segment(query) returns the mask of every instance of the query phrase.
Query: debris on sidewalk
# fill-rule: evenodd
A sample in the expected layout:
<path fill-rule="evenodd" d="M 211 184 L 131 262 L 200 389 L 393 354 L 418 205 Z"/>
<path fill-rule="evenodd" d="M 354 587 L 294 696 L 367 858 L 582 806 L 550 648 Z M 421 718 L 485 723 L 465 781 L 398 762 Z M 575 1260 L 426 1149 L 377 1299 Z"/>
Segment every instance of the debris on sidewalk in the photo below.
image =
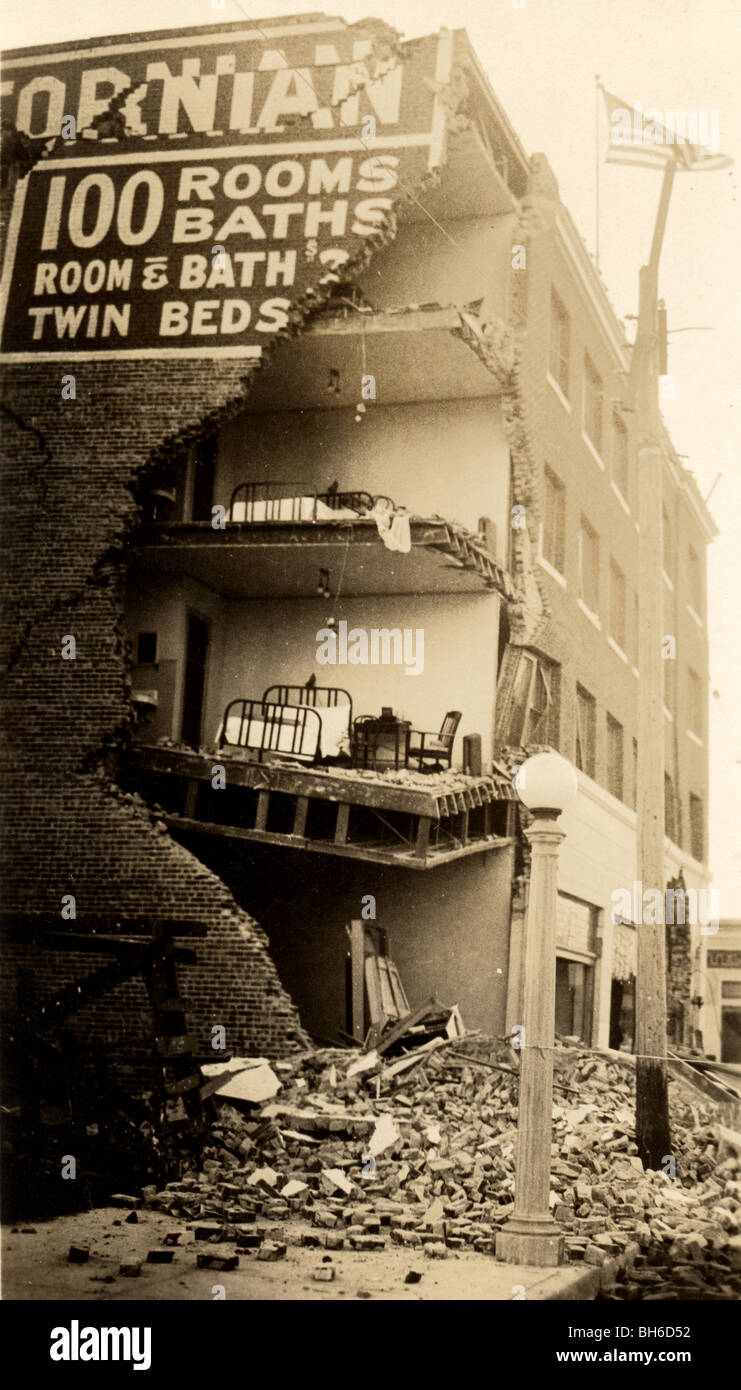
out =
<path fill-rule="evenodd" d="M 475 1034 L 417 1039 L 406 1030 L 384 1050 L 384 1037 L 365 1055 L 349 1049 L 321 1049 L 280 1062 L 280 1091 L 273 1100 L 238 1108 L 216 1094 L 217 1119 L 199 1163 L 160 1191 L 145 1189 L 144 1207 L 166 1212 L 225 1257 L 237 1250 L 262 1261 L 283 1260 L 290 1245 L 373 1253 L 394 1244 L 434 1261 L 467 1249 L 494 1256 L 496 1232 L 513 1211 L 519 1058 L 506 1046 Z M 672 1164 L 663 1172 L 644 1172 L 634 1142 L 634 1060 L 628 1055 L 563 1046 L 555 1049 L 551 1209 L 564 1234 L 567 1259 L 610 1272 L 629 1242 L 642 1246 L 627 1294 L 618 1289 L 610 1296 L 647 1297 L 667 1278 L 666 1258 L 692 1297 L 714 1296 L 713 1289 L 741 1291 L 737 1238 L 741 1233 L 741 1137 L 715 1123 L 714 1111 L 680 1080 L 671 1083 Z M 417 1064 L 404 1071 L 391 1068 L 410 1059 Z"/>

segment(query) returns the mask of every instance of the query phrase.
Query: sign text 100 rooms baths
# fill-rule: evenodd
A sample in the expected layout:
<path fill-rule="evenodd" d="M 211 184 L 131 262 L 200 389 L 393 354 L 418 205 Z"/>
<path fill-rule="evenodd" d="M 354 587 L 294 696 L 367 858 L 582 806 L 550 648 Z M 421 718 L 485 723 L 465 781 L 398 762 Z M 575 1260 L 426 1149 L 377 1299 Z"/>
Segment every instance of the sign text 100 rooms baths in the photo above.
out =
<path fill-rule="evenodd" d="M 180 165 L 175 169 L 120 169 L 37 174 L 49 181 L 45 198 L 38 200 L 38 252 L 27 309 L 31 343 L 126 339 L 133 335 L 132 306 L 147 323 L 146 339 L 233 338 L 249 333 L 272 334 L 286 325 L 290 303 L 325 275 L 334 275 L 364 238 L 379 231 L 393 203 L 387 195 L 397 184 L 399 159 L 393 154 L 368 155 L 364 152 L 332 158 L 312 157 Z"/>

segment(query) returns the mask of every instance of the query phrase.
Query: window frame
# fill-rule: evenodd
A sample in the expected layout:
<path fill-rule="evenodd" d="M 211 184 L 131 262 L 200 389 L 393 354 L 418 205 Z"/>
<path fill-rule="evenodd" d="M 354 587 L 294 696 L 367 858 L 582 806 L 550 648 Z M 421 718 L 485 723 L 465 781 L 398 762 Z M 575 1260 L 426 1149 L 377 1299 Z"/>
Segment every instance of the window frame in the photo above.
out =
<path fill-rule="evenodd" d="M 583 432 L 598 455 L 602 457 L 605 424 L 604 417 L 604 381 L 587 349 L 584 351 L 584 378 L 582 424 Z M 597 437 L 592 433 L 590 417 L 591 408 L 594 404 L 595 421 L 598 426 Z"/>
<path fill-rule="evenodd" d="M 582 602 L 595 616 L 599 617 L 600 585 L 600 538 L 598 533 L 586 516 L 582 513 L 580 517 L 578 552 L 578 595 Z M 595 550 L 595 604 L 591 603 L 585 593 L 584 576 L 584 538 L 585 532 L 594 544 Z"/>
<path fill-rule="evenodd" d="M 571 317 L 555 287 L 551 286 L 550 336 L 549 341 L 548 372 L 558 387 L 567 402 L 569 399 L 571 352 Z M 558 329 L 558 338 L 555 336 Z"/>
<path fill-rule="evenodd" d="M 576 768 L 594 780 L 596 768 L 596 700 L 587 689 L 577 682 L 576 691 L 576 719 L 575 762 Z M 584 709 L 589 709 L 589 728 L 584 730 L 582 726 L 582 714 Z M 584 747 L 589 755 L 587 759 L 584 758 Z"/>
<path fill-rule="evenodd" d="M 563 578 L 565 578 L 566 536 L 566 486 L 556 472 L 546 463 L 544 467 L 544 493 L 543 524 L 541 534 L 541 558 Z M 556 543 L 555 554 L 548 553 L 547 544 L 549 537 L 548 519 L 552 514 L 548 501 L 554 495 L 558 497 L 558 513 L 553 528 L 553 537 Z"/>

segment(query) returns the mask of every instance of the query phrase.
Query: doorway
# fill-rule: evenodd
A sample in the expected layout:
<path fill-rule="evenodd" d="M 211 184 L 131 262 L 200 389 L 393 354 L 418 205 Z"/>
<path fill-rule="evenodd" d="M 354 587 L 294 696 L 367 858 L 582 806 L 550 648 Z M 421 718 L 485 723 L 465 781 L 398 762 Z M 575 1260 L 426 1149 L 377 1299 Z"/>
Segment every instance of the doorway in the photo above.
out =
<path fill-rule="evenodd" d="M 741 1008 L 723 1008 L 722 1017 L 721 1061 L 734 1064 L 741 1063 Z"/>
<path fill-rule="evenodd" d="M 181 731 L 182 741 L 198 749 L 201 737 L 207 656 L 210 636 L 210 625 L 208 620 L 188 611 Z"/>

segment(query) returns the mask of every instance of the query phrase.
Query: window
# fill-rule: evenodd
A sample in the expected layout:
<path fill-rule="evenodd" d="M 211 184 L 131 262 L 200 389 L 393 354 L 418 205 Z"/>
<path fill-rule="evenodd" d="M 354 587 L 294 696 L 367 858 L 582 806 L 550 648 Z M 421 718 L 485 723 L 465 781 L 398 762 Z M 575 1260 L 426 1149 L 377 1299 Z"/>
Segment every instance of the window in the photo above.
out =
<path fill-rule="evenodd" d="M 585 353 L 584 364 L 584 420 L 583 425 L 584 431 L 599 454 L 602 450 L 603 418 L 603 382 L 588 353 Z"/>
<path fill-rule="evenodd" d="M 595 771 L 595 751 L 596 705 L 594 698 L 581 686 L 577 684 L 576 705 L 576 767 L 593 778 Z"/>
<path fill-rule="evenodd" d="M 629 501 L 629 468 L 628 433 L 625 423 L 618 412 L 614 410 L 613 415 L 612 444 L 612 478 L 616 486 L 625 500 Z"/>
<path fill-rule="evenodd" d="M 702 862 L 704 858 L 704 815 L 702 798 L 690 792 L 689 799 L 689 807 L 691 854 L 697 860 Z"/>
<path fill-rule="evenodd" d="M 632 809 L 637 810 L 638 792 L 638 743 L 636 738 L 632 738 L 632 798 L 631 803 Z"/>
<path fill-rule="evenodd" d="M 664 807 L 665 835 L 676 844 L 677 842 L 677 829 L 676 800 L 673 780 L 669 773 L 664 774 Z"/>
<path fill-rule="evenodd" d="M 702 685 L 700 677 L 693 669 L 688 668 L 688 727 L 698 738 L 702 738 L 703 730 Z"/>
<path fill-rule="evenodd" d="M 624 791 L 623 746 L 623 726 L 613 716 L 607 713 L 607 789 L 615 797 L 622 800 Z"/>
<path fill-rule="evenodd" d="M 674 581 L 675 563 L 673 534 L 667 507 L 662 506 L 662 562 L 664 572 L 670 580 Z"/>
<path fill-rule="evenodd" d="M 579 596 L 584 604 L 594 613 L 598 614 L 599 604 L 599 538 L 586 518 L 582 515 L 579 540 Z"/>
<path fill-rule="evenodd" d="M 611 558 L 610 569 L 610 586 L 609 629 L 610 635 L 622 651 L 626 651 L 626 582 L 625 575 L 615 561 Z"/>
<path fill-rule="evenodd" d="M 559 701 L 560 689 L 560 668 L 531 653 L 522 651 L 513 689 L 512 705 L 504 742 L 513 746 L 526 746 L 530 744 L 548 744 L 558 748 Z"/>
<path fill-rule="evenodd" d="M 558 1037 L 575 1037 L 588 1045 L 591 1040 L 589 1016 L 594 969 L 583 962 L 557 956 L 556 967 L 555 1030 Z"/>
<path fill-rule="evenodd" d="M 664 677 L 663 684 L 663 698 L 664 706 L 673 717 L 675 712 L 676 696 L 676 662 L 674 658 L 670 657 L 666 657 L 663 662 Z"/>
<path fill-rule="evenodd" d="M 702 573 L 699 555 L 690 544 L 688 551 L 687 583 L 688 587 L 688 601 L 698 616 L 702 616 L 703 607 L 702 590 Z"/>
<path fill-rule="evenodd" d="M 214 434 L 200 441 L 196 446 L 195 457 L 195 469 L 193 493 L 192 521 L 211 520 L 218 449 L 218 436 Z"/>
<path fill-rule="evenodd" d="M 565 487 L 555 473 L 546 464 L 545 473 L 545 492 L 542 543 L 542 557 L 560 574 L 564 574 L 565 560 Z"/>
<path fill-rule="evenodd" d="M 139 632 L 137 640 L 137 655 L 136 659 L 138 665 L 152 664 L 156 663 L 157 657 L 157 634 L 154 632 Z"/>
<path fill-rule="evenodd" d="M 564 396 L 568 398 L 569 386 L 570 322 L 569 316 L 556 292 L 551 290 L 551 324 L 549 370 L 551 376 L 558 385 Z"/>

